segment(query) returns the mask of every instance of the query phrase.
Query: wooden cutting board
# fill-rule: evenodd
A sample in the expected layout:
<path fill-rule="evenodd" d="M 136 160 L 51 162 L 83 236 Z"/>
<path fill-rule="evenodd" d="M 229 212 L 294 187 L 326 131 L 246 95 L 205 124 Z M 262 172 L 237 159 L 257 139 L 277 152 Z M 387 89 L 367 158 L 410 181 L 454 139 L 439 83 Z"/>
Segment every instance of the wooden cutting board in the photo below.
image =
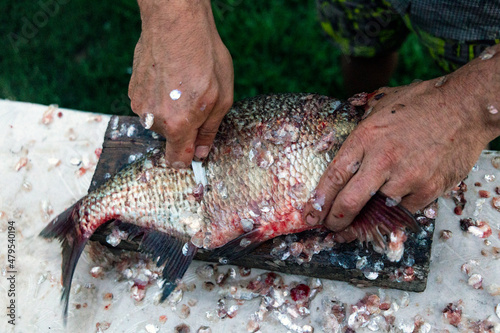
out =
<path fill-rule="evenodd" d="M 417 234 L 409 234 L 405 247 L 403 258 L 397 263 L 390 262 L 386 257 L 374 252 L 370 245 L 364 246 L 358 242 L 347 244 L 338 244 L 331 248 L 314 255 L 309 262 L 298 263 L 295 257 L 291 256 L 284 260 L 285 253 L 273 250 L 279 242 L 286 241 L 285 236 L 264 243 L 251 253 L 231 263 L 240 266 L 265 269 L 279 272 L 303 275 L 334 280 L 346 281 L 359 286 L 375 286 L 393 288 L 410 291 L 420 292 L 425 290 L 429 269 L 431 249 L 435 221 L 420 214 L 415 216 L 422 225 L 422 230 Z M 132 160 L 131 155 L 144 154 L 150 149 L 163 145 L 165 140 L 149 130 L 145 130 L 140 124 L 138 117 L 113 116 L 108 125 L 105 135 L 102 152 L 89 191 L 95 189 Z M 311 243 L 325 238 L 329 233 L 318 231 L 309 231 L 298 234 L 298 241 L 305 241 Z M 106 236 L 111 232 L 112 222 L 98 229 L 91 239 L 100 242 L 104 245 L 111 247 L 106 241 Z M 138 239 L 127 240 L 123 241 L 114 249 L 127 250 L 138 250 Z M 196 256 L 197 260 L 210 261 L 209 251 L 199 251 Z"/>

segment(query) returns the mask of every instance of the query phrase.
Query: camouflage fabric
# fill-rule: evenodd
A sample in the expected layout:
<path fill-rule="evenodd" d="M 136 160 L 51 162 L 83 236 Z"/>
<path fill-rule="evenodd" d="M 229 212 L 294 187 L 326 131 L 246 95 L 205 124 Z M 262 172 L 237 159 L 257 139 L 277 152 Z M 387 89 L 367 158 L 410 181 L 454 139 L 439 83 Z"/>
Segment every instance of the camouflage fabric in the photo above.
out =
<path fill-rule="evenodd" d="M 415 32 L 424 46 L 428 49 L 431 55 L 442 69 L 447 72 L 455 70 L 477 56 L 488 46 L 500 43 L 500 39 L 470 40 L 458 40 L 450 38 L 438 37 L 428 31 L 421 25 L 415 25 L 411 15 L 407 13 L 403 15 L 394 9 L 389 0 L 317 0 L 317 7 L 320 20 L 323 30 L 331 40 L 345 55 L 357 57 L 373 57 L 390 53 L 400 48 L 410 30 Z"/>
<path fill-rule="evenodd" d="M 408 13 L 410 13 L 413 26 L 426 31 L 431 34 L 438 37 L 453 40 L 468 41 L 491 40 L 500 39 L 500 0 L 392 0 L 388 0 L 398 13 L 404 16 Z"/>
<path fill-rule="evenodd" d="M 446 72 L 450 72 L 454 71 L 479 55 L 489 46 L 500 43 L 500 39 L 484 40 L 460 41 L 448 38 L 439 38 L 424 30 L 418 27 L 413 27 L 407 14 L 404 18 L 404 20 L 411 29 L 413 31 L 417 34 L 421 43 L 425 46 L 439 67 Z"/>
<path fill-rule="evenodd" d="M 356 0 L 352 1 L 346 0 L 318 0 L 317 5 L 320 21 L 323 29 L 331 39 L 341 50 L 344 54 L 359 57 L 373 57 L 379 55 L 390 53 L 398 49 L 404 41 L 409 31 L 401 17 L 385 0 Z"/>

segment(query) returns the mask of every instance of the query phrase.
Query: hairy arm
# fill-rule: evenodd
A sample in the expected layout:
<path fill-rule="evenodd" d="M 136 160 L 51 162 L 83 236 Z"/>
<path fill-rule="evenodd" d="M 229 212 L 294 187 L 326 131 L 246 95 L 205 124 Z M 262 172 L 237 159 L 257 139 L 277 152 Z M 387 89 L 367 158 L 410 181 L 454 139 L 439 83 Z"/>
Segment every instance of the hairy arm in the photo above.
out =
<path fill-rule="evenodd" d="M 209 0 L 138 0 L 142 22 L 142 32 L 134 53 L 133 73 L 130 81 L 129 92 L 132 110 L 141 117 L 148 113 L 154 114 L 153 130 L 166 137 L 166 159 L 171 166 L 181 168 L 188 166 L 193 158 L 204 159 L 207 155 L 222 119 L 229 109 L 233 100 L 233 70 L 231 56 L 221 40 L 216 28 Z"/>
<path fill-rule="evenodd" d="M 325 205 L 320 211 L 314 209 L 310 202 L 306 207 L 303 215 L 310 224 L 323 223 L 329 228 L 335 231 L 343 230 L 348 226 L 374 193 L 379 190 L 413 212 L 424 207 L 460 181 L 466 176 L 489 141 L 500 135 L 500 44 L 489 49 L 492 58 L 484 60 L 478 58 L 447 76 L 406 86 L 380 89 L 376 92 L 378 98 L 371 97 L 366 106 L 369 114 L 350 135 L 320 180 L 315 193 L 326 196 Z M 352 164 L 359 161 L 360 168 L 354 172 Z"/>

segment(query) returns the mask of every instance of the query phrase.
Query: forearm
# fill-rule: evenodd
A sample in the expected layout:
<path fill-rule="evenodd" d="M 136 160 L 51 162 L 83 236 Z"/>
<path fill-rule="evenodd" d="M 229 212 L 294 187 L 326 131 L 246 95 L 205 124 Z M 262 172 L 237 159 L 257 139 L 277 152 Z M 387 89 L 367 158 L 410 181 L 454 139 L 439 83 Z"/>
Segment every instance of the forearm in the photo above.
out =
<path fill-rule="evenodd" d="M 153 39 L 162 44 L 167 43 L 179 50 L 179 56 L 183 55 L 187 55 L 191 52 L 193 47 L 199 46 L 200 40 L 203 36 L 203 42 L 209 44 L 220 41 L 213 17 L 210 0 L 138 0 L 141 14 L 142 26 L 142 38 L 148 38 Z M 207 39 L 207 35 L 212 37 Z"/>
<path fill-rule="evenodd" d="M 132 111 L 143 117 L 151 113 L 154 119 L 150 129 L 163 135 L 167 140 L 165 148 L 166 160 L 171 167 L 180 168 L 189 166 L 193 157 L 202 160 L 207 157 L 221 121 L 231 106 L 233 99 L 233 72 L 231 56 L 217 32 L 209 0 L 138 0 L 142 18 L 142 32 L 135 49 L 133 71 L 129 86 Z"/>
<path fill-rule="evenodd" d="M 482 129 L 478 134 L 482 140 L 488 142 L 500 135 L 500 45 L 495 45 L 488 49 L 486 56 L 476 58 L 455 72 L 449 75 L 448 79 L 450 86 L 454 87 L 456 100 L 460 107 L 470 116 L 471 126 L 475 126 L 478 129 Z"/>
<path fill-rule="evenodd" d="M 176 20 L 184 18 L 191 19 L 201 15 L 211 14 L 211 5 L 210 0 L 138 0 L 138 4 L 141 12 L 141 18 L 144 24 L 148 24 L 152 20 L 159 22 L 164 22 L 167 24 L 173 24 Z"/>
<path fill-rule="evenodd" d="M 321 179 L 316 190 L 316 195 L 325 197 L 325 205 L 321 211 L 316 210 L 311 201 L 304 210 L 304 215 L 308 221 L 317 222 L 324 220 L 325 225 L 336 232 L 345 229 L 377 190 L 392 198 L 411 211 L 421 209 L 458 183 L 469 172 L 487 143 L 500 134 L 500 84 L 500 45 L 489 50 L 495 55 L 485 60 L 477 59 L 447 76 L 400 87 L 380 88 L 378 94 L 384 98 L 369 98 L 365 109 L 372 111 L 350 134 Z M 350 168 L 354 160 L 361 164 L 354 174 Z"/>

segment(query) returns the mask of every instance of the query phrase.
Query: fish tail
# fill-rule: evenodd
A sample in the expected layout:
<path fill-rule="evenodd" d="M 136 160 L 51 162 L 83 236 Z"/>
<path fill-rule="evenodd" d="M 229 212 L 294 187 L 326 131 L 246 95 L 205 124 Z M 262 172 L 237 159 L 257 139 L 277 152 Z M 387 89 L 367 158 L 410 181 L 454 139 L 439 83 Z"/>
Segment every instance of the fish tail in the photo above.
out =
<path fill-rule="evenodd" d="M 64 324 L 66 324 L 69 298 L 72 280 L 76 265 L 81 254 L 87 242 L 88 238 L 82 235 L 79 228 L 79 210 L 81 206 L 81 200 L 80 200 L 51 221 L 41 232 L 39 236 L 48 239 L 53 239 L 57 238 L 61 242 L 62 250 L 62 284 L 63 288 L 62 292 L 61 301 L 64 304 L 63 315 Z"/>

